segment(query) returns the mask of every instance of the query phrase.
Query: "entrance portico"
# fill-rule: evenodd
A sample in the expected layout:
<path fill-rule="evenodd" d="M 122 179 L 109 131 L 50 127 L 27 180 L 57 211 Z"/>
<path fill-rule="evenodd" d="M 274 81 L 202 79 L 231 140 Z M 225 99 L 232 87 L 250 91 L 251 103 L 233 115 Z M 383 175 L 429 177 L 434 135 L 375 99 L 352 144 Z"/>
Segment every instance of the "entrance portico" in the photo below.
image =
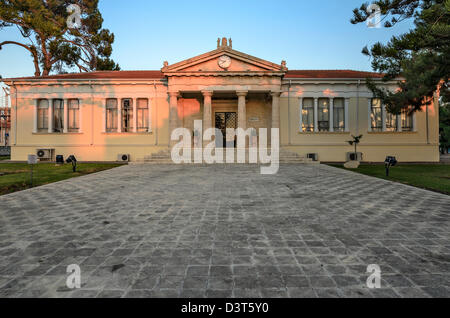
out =
<path fill-rule="evenodd" d="M 179 127 L 193 129 L 193 120 L 203 120 L 203 129 L 215 128 L 215 112 L 228 112 L 237 114 L 237 127 L 246 130 L 250 128 L 280 128 L 280 108 L 281 80 L 287 70 L 284 63 L 279 65 L 233 50 L 227 39 L 222 39 L 216 50 L 170 66 L 166 62 L 162 71 L 168 79 L 168 88 L 170 99 L 170 107 L 169 126 L 170 132 Z"/>
<path fill-rule="evenodd" d="M 169 94 L 169 103 L 170 107 L 169 118 L 169 126 L 170 131 L 180 127 L 187 128 L 193 130 L 193 120 L 203 120 L 203 130 L 205 131 L 210 128 L 215 128 L 222 129 L 216 125 L 216 118 L 218 114 L 236 114 L 236 127 L 226 127 L 229 128 L 239 128 L 245 131 L 249 128 L 265 128 L 269 130 L 272 128 L 280 128 L 280 110 L 279 103 L 281 91 L 242 90 L 227 91 L 226 88 L 221 90 L 183 91 L 171 91 Z M 196 110 L 189 109 L 192 100 L 197 105 Z M 172 141 L 171 146 L 177 142 Z"/>

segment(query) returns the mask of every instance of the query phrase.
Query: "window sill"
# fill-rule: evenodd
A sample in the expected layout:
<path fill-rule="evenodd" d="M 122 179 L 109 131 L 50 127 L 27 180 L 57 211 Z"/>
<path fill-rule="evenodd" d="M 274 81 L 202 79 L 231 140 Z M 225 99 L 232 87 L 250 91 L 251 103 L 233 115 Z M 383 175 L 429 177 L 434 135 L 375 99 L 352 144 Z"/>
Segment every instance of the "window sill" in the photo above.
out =
<path fill-rule="evenodd" d="M 58 136 L 73 135 L 81 135 L 84 133 L 80 132 L 76 132 L 60 133 L 55 133 L 57 132 L 53 133 L 43 132 L 39 132 L 37 133 L 31 133 L 34 135 L 54 135 Z"/>
<path fill-rule="evenodd" d="M 416 131 L 401 131 L 403 132 L 395 131 L 386 131 L 384 132 L 368 132 L 369 135 L 380 135 L 397 134 L 401 135 L 414 134 L 418 134 L 418 132 Z"/>
<path fill-rule="evenodd" d="M 114 135 L 127 136 L 144 135 L 153 135 L 153 132 L 135 132 L 137 133 L 131 132 L 120 132 L 122 133 L 116 132 L 102 132 L 102 135 Z"/>
<path fill-rule="evenodd" d="M 299 135 L 348 135 L 351 133 L 349 132 L 298 132 Z"/>

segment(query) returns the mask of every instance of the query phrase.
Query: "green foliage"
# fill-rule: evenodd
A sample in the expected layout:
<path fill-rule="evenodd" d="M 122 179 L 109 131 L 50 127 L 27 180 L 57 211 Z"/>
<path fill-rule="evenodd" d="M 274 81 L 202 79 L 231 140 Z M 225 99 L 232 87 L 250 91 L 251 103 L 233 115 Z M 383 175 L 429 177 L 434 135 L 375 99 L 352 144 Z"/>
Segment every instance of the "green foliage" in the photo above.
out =
<path fill-rule="evenodd" d="M 388 81 L 400 78 L 405 79 L 398 81 L 400 90 L 393 92 L 378 87 L 374 81 L 368 80 L 368 86 L 373 92 L 375 96 L 381 99 L 391 113 L 398 114 L 405 107 L 412 106 L 412 111 L 420 111 L 423 105 L 431 103 L 435 92 L 439 89 L 441 96 L 447 101 L 449 97 L 450 55 L 450 0 L 380 0 L 373 2 L 379 6 L 385 22 L 384 26 L 389 28 L 406 19 L 414 18 L 414 28 L 405 34 L 392 37 L 387 44 L 377 43 L 370 48 L 364 48 L 362 53 L 372 57 L 372 66 L 375 71 L 385 74 L 383 80 Z M 353 24 L 365 22 L 370 15 L 367 11 L 368 4 L 363 4 L 360 8 L 354 9 L 351 21 Z"/>
<path fill-rule="evenodd" d="M 68 164 L 57 166 L 51 163 L 40 163 L 40 164 L 33 166 L 33 185 L 38 186 L 56 182 L 93 173 L 114 168 L 120 166 L 120 164 L 91 164 L 79 163 L 76 174 L 72 172 L 72 166 Z M 0 195 L 23 190 L 30 188 L 31 170 L 30 165 L 23 163 L 0 163 Z"/>
<path fill-rule="evenodd" d="M 450 104 L 445 104 L 447 105 L 442 105 L 440 108 L 440 143 L 441 151 L 443 151 L 446 149 L 450 148 Z"/>
<path fill-rule="evenodd" d="M 450 195 L 450 171 L 449 166 L 444 164 L 426 165 L 403 165 L 401 164 L 390 170 L 390 177 L 386 176 L 384 164 L 376 165 L 370 165 L 364 164 L 359 166 L 359 168 L 352 170 L 358 173 L 401 183 Z M 338 168 L 343 168 L 342 165 L 332 165 Z"/>
<path fill-rule="evenodd" d="M 24 38 L 24 42 L 6 41 L 0 42 L 0 49 L 6 45 L 18 45 L 28 50 L 33 58 L 35 69 L 35 76 L 48 75 L 53 71 L 63 73 L 73 68 L 84 72 L 96 70 L 116 70 L 120 67 L 110 59 L 115 35 L 106 29 L 102 29 L 103 20 L 98 8 L 98 0 L 0 0 L 0 30 L 7 27 L 17 27 Z M 67 22 L 69 17 L 73 17 L 74 11 L 68 12 L 68 7 L 73 4 L 78 5 L 81 10 L 81 25 L 75 28 L 70 28 Z"/>

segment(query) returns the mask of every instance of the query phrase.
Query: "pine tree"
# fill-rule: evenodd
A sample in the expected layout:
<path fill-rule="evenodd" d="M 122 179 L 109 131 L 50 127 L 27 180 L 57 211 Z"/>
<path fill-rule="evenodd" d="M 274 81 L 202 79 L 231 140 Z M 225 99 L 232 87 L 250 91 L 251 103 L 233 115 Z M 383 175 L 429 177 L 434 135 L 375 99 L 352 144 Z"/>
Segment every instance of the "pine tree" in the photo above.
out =
<path fill-rule="evenodd" d="M 414 27 L 408 32 L 399 36 L 394 36 L 387 44 L 377 43 L 370 48 L 364 48 L 362 52 L 372 58 L 372 66 L 375 71 L 385 74 L 383 80 L 386 81 L 401 78 L 398 82 L 400 90 L 393 92 L 383 89 L 376 85 L 374 81 L 368 80 L 368 86 L 376 97 L 380 98 L 386 106 L 389 112 L 397 114 L 404 108 L 412 105 L 412 111 L 420 111 L 424 105 L 428 105 L 432 102 L 434 93 L 438 90 L 444 100 L 449 100 L 450 52 L 450 0 L 379 0 L 374 2 L 381 10 L 381 14 L 385 22 L 384 27 L 390 28 L 402 21 L 408 19 L 414 19 Z M 350 22 L 354 24 L 366 22 L 371 13 L 367 11 L 368 5 L 367 3 L 353 11 L 353 17 Z"/>
<path fill-rule="evenodd" d="M 441 152 L 444 153 L 450 148 L 450 104 L 445 104 L 440 107 L 440 142 Z"/>
<path fill-rule="evenodd" d="M 98 0 L 0 0 L 0 30 L 9 27 L 17 27 L 23 37 L 24 42 L 10 41 L 0 42 L 0 49 L 7 45 L 17 45 L 29 51 L 34 62 L 35 76 L 47 76 L 53 71 L 61 73 L 74 68 L 82 72 L 97 70 L 117 70 L 121 68 L 110 58 L 112 51 L 112 45 L 115 35 L 106 29 L 102 29 L 103 20 L 98 7 Z"/>

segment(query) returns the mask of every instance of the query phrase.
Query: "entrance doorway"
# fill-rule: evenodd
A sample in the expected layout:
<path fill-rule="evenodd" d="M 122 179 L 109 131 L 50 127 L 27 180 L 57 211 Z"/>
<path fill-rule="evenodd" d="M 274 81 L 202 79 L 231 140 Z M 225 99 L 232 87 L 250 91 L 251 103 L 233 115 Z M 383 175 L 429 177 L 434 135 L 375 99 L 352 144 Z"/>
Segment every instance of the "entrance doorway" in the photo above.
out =
<path fill-rule="evenodd" d="M 226 132 L 227 128 L 231 128 L 235 131 L 237 127 L 237 112 L 215 112 L 215 128 L 221 130 L 223 137 L 223 148 L 236 148 L 236 138 L 235 134 L 228 136 Z M 216 141 L 218 146 L 220 146 L 217 141 Z"/>

